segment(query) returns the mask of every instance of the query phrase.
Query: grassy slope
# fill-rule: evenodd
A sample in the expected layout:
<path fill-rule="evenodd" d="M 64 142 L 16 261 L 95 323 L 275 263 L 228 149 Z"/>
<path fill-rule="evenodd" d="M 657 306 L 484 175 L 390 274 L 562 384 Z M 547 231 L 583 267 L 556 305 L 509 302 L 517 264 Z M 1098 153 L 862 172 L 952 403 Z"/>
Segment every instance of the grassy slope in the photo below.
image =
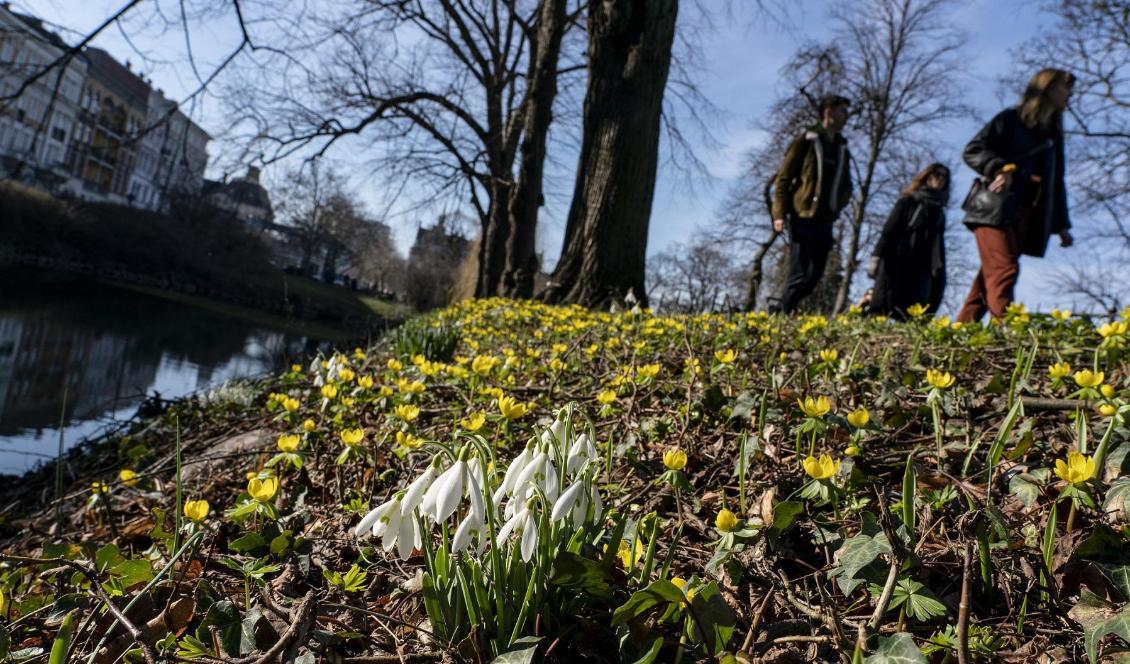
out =
<path fill-rule="evenodd" d="M 243 580 L 215 562 L 247 528 L 265 531 L 268 523 L 236 526 L 223 515 L 244 488 L 244 473 L 263 468 L 280 433 L 299 432 L 308 457 L 301 472 L 284 471 L 277 505 L 288 527 L 308 538 L 313 571 L 267 574 L 283 595 L 357 607 L 335 611 L 322 627 L 374 635 L 330 647 L 342 656 L 372 655 L 393 648 L 381 623 L 417 651 L 436 652 L 438 647 L 399 625 L 420 620 L 418 597 L 396 589 L 420 565 L 418 556 L 405 567 L 363 547 L 347 531 L 359 518 L 341 507 L 353 497 L 376 505 L 416 476 L 429 457 L 396 446 L 394 432 L 404 429 L 424 439 L 449 441 L 461 418 L 476 411 L 490 414 L 482 433 L 501 450 L 512 450 L 566 402 L 577 401 L 595 422 L 600 449 L 616 450 L 605 500 L 636 516 L 655 511 L 662 520 L 661 556 L 674 546 L 673 574 L 701 578 L 718 539 L 713 520 L 725 504 L 749 525 L 764 524 L 783 503 L 802 505 L 795 522 L 772 537 L 755 537 L 720 574 L 721 593 L 737 618 L 731 649 L 740 648 L 753 621 L 760 625 L 747 641 L 749 651 L 767 661 L 835 660 L 838 631 L 849 653 L 856 623 L 870 618 L 877 590 L 863 585 L 846 594 L 830 577 L 841 541 L 882 520 L 881 499 L 898 526 L 907 457 L 917 471 L 914 550 L 906 575 L 942 604 L 942 615 L 929 619 L 907 618 L 895 610 L 880 618 L 881 634 L 906 631 L 919 643 L 958 624 L 962 577 L 971 580 L 971 642 L 1000 656 L 1084 659 L 1082 627 L 1065 617 L 1085 588 L 1118 602 L 1130 590 L 1099 572 L 1129 564 L 1125 506 L 1106 514 L 1081 505 L 1067 533 L 1068 504 L 1056 500 L 1065 485 L 1047 470 L 1078 445 L 1067 394 L 1077 388 L 1052 384 L 1047 366 L 1062 360 L 1077 368 L 1098 364 L 1115 393 L 1103 402 L 1125 404 L 1130 377 L 1124 349 L 1095 350 L 1101 339 L 1089 323 L 1015 315 L 1010 325 L 987 329 L 930 323 L 897 325 L 855 318 L 779 320 L 760 316 L 655 318 L 496 302 L 462 304 L 413 324 L 425 328 L 441 320 L 460 326 L 455 370 L 423 365 L 392 368 L 388 341 L 351 360 L 356 373 L 376 380 L 371 390 L 345 383 L 326 409 L 310 375 L 289 374 L 252 387 L 238 399 L 180 404 L 126 440 L 112 440 L 70 466 L 78 471 L 64 504 L 64 528 L 49 537 L 50 512 L 5 520 L 9 538 L 0 548 L 40 556 L 48 542 L 80 543 L 79 559 L 111 540 L 139 559 L 151 548 L 152 507 L 173 510 L 171 439 L 179 426 L 187 468 L 186 499 L 206 498 L 212 503 L 211 530 L 184 587 L 163 589 L 158 606 L 178 597 L 228 597 L 242 606 Z M 1106 466 L 1084 488 L 1100 505 L 1127 472 L 1130 429 L 1096 412 L 1093 404 L 1082 410 L 1090 422 L 1089 452 L 1109 430 Z M 581 619 L 585 637 L 563 640 L 554 661 L 614 661 L 618 638 L 608 630 L 608 609 L 595 602 Z M 811 442 L 816 452 L 839 460 L 836 506 L 800 497 L 808 479 L 794 450 Z M 653 484 L 663 470 L 661 452 L 675 444 L 688 452 L 681 535 L 676 539 L 677 505 L 670 490 Z M 986 456 L 1005 419 L 1009 387 L 1030 404 L 1005 442 L 990 496 L 986 498 Z M 37 580 L 27 568 L 6 578 L 16 586 L 16 613 L 26 613 L 56 592 L 50 574 Z M 924 375 L 927 367 L 949 371 L 956 382 L 940 392 L 945 449 L 938 458 Z M 114 481 L 118 469 L 129 465 L 144 475 L 140 488 L 113 487 L 112 515 L 91 502 L 90 480 Z M 364 591 L 344 597 L 329 588 L 319 568 L 343 571 L 356 561 L 371 573 Z M 364 458 L 337 466 L 338 431 L 357 424 L 367 431 Z M 1053 509 L 1057 511 L 1053 586 L 1040 585 L 1041 536 Z M 532 413 L 507 425 L 500 420 L 488 385 L 531 403 Z M 797 398 L 827 395 L 832 412 L 819 418 L 826 430 L 810 439 Z M 514 358 L 478 378 L 466 372 L 476 354 Z M 747 483 L 740 486 L 736 473 L 738 444 L 753 435 Z M 248 430 L 263 434 L 247 448 L 215 450 L 216 443 Z M 420 418 L 407 425 L 392 416 L 393 405 L 410 401 L 422 407 Z M 19 638 L 54 634 L 54 625 L 32 618 L 20 626 Z M 286 417 L 267 395 L 282 392 L 300 400 L 300 410 Z M 613 607 L 626 600 L 634 585 L 621 574 L 614 577 Z M 872 424 L 859 431 L 842 418 L 861 407 L 869 410 Z M 859 575 L 882 584 L 887 564 L 881 556 Z M 661 661 L 672 659 L 678 636 L 670 627 L 650 626 L 668 637 Z M 400 379 L 427 383 L 420 396 L 395 389 Z M 25 496 L 50 485 L 49 473 L 20 487 Z M 179 625 L 206 635 L 199 610 Z M 978 554 L 984 551 L 989 584 L 982 584 Z M 602 406 L 595 397 L 608 389 L 617 399 Z M 297 559 L 285 554 L 265 557 L 284 566 Z M 975 556 L 963 573 L 963 552 L 968 545 Z M 854 459 L 844 455 L 853 443 L 862 450 Z M 316 424 L 306 435 L 300 423 L 309 417 Z M 832 543 L 818 543 L 818 525 Z M 79 635 L 77 653 L 91 647 Z"/>

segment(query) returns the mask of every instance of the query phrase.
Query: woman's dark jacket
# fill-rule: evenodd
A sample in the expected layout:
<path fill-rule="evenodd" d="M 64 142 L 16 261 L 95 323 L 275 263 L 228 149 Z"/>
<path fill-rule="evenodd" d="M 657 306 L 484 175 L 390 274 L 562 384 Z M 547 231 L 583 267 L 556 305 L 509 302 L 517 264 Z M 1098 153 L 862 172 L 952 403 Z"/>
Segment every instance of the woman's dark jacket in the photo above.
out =
<path fill-rule="evenodd" d="M 1022 253 L 1035 256 L 1044 256 L 1050 235 L 1070 228 L 1065 184 L 1064 147 L 1062 134 L 1058 129 L 1028 128 L 1021 119 L 1017 108 L 1011 108 L 1001 112 L 979 131 L 966 147 L 963 154 L 964 161 L 979 174 L 991 181 L 1005 164 L 1014 163 L 1017 169 L 1013 176 L 1012 192 L 1019 210 L 1017 214 L 1025 222 L 1016 229 Z M 1018 222 L 1017 218 L 1007 220 L 1010 225 Z M 1038 150 L 1044 144 L 1046 149 Z"/>
<path fill-rule="evenodd" d="M 911 195 L 904 195 L 897 201 L 886 222 L 873 254 L 880 259 L 870 306 L 871 313 L 903 318 L 907 308 L 915 304 L 927 305 L 931 312 L 938 311 L 945 288 L 945 206 L 943 197 L 939 192 L 923 188 Z"/>

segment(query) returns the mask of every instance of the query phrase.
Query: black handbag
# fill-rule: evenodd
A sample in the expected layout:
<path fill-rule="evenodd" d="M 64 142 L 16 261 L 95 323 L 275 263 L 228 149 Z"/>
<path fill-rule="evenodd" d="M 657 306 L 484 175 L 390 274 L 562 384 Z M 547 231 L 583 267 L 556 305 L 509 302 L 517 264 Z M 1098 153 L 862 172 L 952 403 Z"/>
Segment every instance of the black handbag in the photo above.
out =
<path fill-rule="evenodd" d="M 965 212 L 964 225 L 972 230 L 977 227 L 984 226 L 1003 228 L 1014 222 L 1019 217 L 1019 211 L 1016 194 L 1011 189 L 998 193 L 991 191 L 989 187 L 991 179 L 978 175 L 973 181 L 972 185 L 961 206 Z M 1018 163 L 1054 146 L 1054 140 L 1049 140 L 1017 156 L 1013 161 Z"/>

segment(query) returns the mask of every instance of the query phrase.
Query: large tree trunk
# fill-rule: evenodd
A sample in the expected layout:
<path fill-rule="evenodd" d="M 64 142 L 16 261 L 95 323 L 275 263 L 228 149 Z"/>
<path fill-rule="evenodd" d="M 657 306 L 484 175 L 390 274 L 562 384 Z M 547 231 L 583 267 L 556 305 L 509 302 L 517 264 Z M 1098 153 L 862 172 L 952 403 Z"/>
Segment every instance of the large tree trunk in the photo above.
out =
<path fill-rule="evenodd" d="M 641 301 L 645 298 L 645 259 L 648 228 L 656 177 L 662 101 L 668 74 L 679 0 L 593 0 L 589 6 L 589 78 L 584 108 L 584 125 L 575 192 L 568 217 L 562 256 L 543 296 L 544 301 L 577 303 L 592 307 L 602 307 L 632 291 Z"/>
<path fill-rule="evenodd" d="M 541 0 L 539 6 L 537 32 L 532 38 L 533 52 L 529 64 L 527 102 L 524 112 L 518 179 L 509 202 L 509 234 L 506 247 L 506 269 L 503 279 L 502 294 L 516 298 L 528 298 L 532 296 L 534 276 L 539 267 L 536 252 L 536 230 L 538 210 L 542 202 L 542 185 L 547 136 L 552 119 L 552 107 L 557 91 L 557 68 L 561 42 L 565 27 L 566 0 Z"/>
<path fill-rule="evenodd" d="M 489 187 L 490 205 L 482 231 L 479 249 L 479 257 L 477 281 L 475 296 L 480 298 L 491 297 L 500 294 L 502 279 L 506 266 L 507 237 L 510 230 L 507 217 L 507 204 L 512 186 L 505 174 L 500 174 L 493 177 L 493 182 Z"/>

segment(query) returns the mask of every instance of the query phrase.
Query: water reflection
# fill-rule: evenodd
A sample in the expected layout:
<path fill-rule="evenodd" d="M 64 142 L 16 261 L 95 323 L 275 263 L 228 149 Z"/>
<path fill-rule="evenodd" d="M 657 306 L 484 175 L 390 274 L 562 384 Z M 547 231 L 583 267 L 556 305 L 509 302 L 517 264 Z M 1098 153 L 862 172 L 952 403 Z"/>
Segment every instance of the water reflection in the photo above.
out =
<path fill-rule="evenodd" d="M 317 341 L 260 327 L 194 307 L 69 276 L 24 270 L 0 272 L 0 473 L 19 473 L 56 454 L 61 417 L 67 446 L 114 420 L 129 416 L 146 396 L 156 392 L 165 398 L 177 397 L 239 377 L 253 376 L 277 367 L 318 347 Z"/>

